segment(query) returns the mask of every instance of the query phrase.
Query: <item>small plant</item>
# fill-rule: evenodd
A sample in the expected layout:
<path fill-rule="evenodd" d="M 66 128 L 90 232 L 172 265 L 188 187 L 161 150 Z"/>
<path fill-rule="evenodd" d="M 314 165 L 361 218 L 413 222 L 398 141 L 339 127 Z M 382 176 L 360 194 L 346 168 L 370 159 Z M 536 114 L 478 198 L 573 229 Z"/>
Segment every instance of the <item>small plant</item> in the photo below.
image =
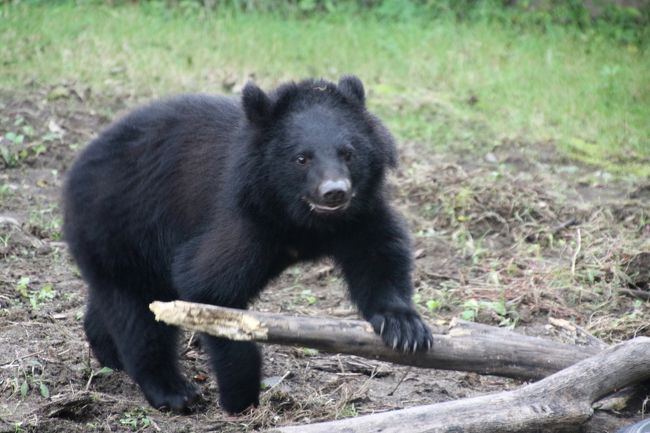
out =
<path fill-rule="evenodd" d="M 22 399 L 25 399 L 28 393 L 29 389 L 29 387 L 27 379 L 25 377 L 21 383 L 19 387 L 20 394 Z"/>
<path fill-rule="evenodd" d="M 44 285 L 37 290 L 29 290 L 30 278 L 28 277 L 21 277 L 16 284 L 16 290 L 22 298 L 28 300 L 33 310 L 37 310 L 40 309 L 43 303 L 56 297 L 57 293 L 49 283 Z"/>
<path fill-rule="evenodd" d="M 95 378 L 102 377 L 106 377 L 112 375 L 114 371 L 108 367 L 103 367 L 98 370 L 92 370 L 89 364 L 84 370 L 85 376 L 88 376 L 87 387 L 91 384 Z"/>
<path fill-rule="evenodd" d="M 38 385 L 40 395 L 44 398 L 48 399 L 50 395 L 49 389 L 45 383 L 43 382 L 39 382 Z"/>
<path fill-rule="evenodd" d="M 119 421 L 121 425 L 128 427 L 133 431 L 143 430 L 151 426 L 151 420 L 144 412 L 140 411 L 128 411 L 123 413 L 122 417 Z"/>
<path fill-rule="evenodd" d="M 16 145 L 20 145 L 24 143 L 25 138 L 25 134 L 19 134 L 12 132 L 7 132 L 4 136 L 5 139 Z"/>
<path fill-rule="evenodd" d="M 103 377 L 110 376 L 114 371 L 110 368 L 105 366 L 94 372 L 93 373 L 94 376 L 97 377 Z"/>
<path fill-rule="evenodd" d="M 309 357 L 311 356 L 315 356 L 319 354 L 319 352 L 317 349 L 309 348 L 302 348 L 302 351 L 304 355 Z"/>
<path fill-rule="evenodd" d="M 516 326 L 518 315 L 514 309 L 509 308 L 504 298 L 498 301 L 478 301 L 475 299 L 469 299 L 462 304 L 463 310 L 461 313 L 461 319 L 469 321 L 475 321 L 480 311 L 488 311 L 494 314 L 500 319 L 499 326 L 512 327 Z"/>
<path fill-rule="evenodd" d="M 310 289 L 303 289 L 301 293 L 301 298 L 309 305 L 313 305 L 316 303 L 317 299 L 312 293 Z"/>
<path fill-rule="evenodd" d="M 449 308 L 454 302 L 450 297 L 449 292 L 445 290 L 437 290 L 439 289 L 433 291 L 432 296 L 425 300 L 420 293 L 414 294 L 413 298 L 413 302 L 416 304 L 423 305 L 428 311 L 431 315 L 435 315 L 441 310 Z"/>
<path fill-rule="evenodd" d="M 0 144 L 0 155 L 6 167 L 11 168 L 17 167 L 19 164 L 19 159 L 18 155 L 12 152 L 5 146 Z"/>
<path fill-rule="evenodd" d="M 21 159 L 24 159 L 28 154 L 27 150 L 23 147 L 25 139 L 33 134 L 34 130 L 30 125 L 24 125 L 24 118 L 18 116 L 13 124 L 20 132 L 7 131 L 0 142 L 0 154 L 6 166 L 10 168 L 17 167 L 19 164 Z M 4 139 L 11 145 L 8 147 L 1 144 Z M 10 148 L 19 149 L 21 150 L 13 150 Z"/>
<path fill-rule="evenodd" d="M 31 211 L 29 216 L 28 223 L 33 234 L 43 239 L 49 239 L 57 241 L 62 239 L 62 220 L 60 216 L 55 213 L 56 208 L 48 208 L 36 211 Z"/>
<path fill-rule="evenodd" d="M 29 297 L 28 287 L 30 282 L 30 278 L 28 277 L 21 277 L 17 283 L 16 285 L 16 289 L 20 295 L 26 298 L 30 298 Z"/>
<path fill-rule="evenodd" d="M 436 299 L 430 299 L 426 302 L 426 306 L 427 308 L 430 312 L 435 312 L 439 310 L 440 310 L 443 305 L 443 301 Z"/>
<path fill-rule="evenodd" d="M 31 367 L 29 371 L 27 371 L 21 368 L 20 373 L 22 377 L 17 377 L 15 380 L 14 390 L 20 394 L 21 399 L 25 399 L 29 394 L 30 390 L 37 389 L 41 397 L 48 400 L 50 396 L 50 390 L 46 383 L 42 380 L 43 372 L 43 366 L 37 359 L 30 362 Z"/>
<path fill-rule="evenodd" d="M 9 196 L 13 194 L 14 193 L 14 189 L 8 184 L 2 184 L 4 185 L 0 185 L 0 198 Z"/>
<path fill-rule="evenodd" d="M 36 132 L 33 126 L 25 123 L 25 119 L 19 116 L 15 119 L 14 126 L 15 130 L 7 132 L 0 138 L 0 156 L 6 167 L 11 168 L 18 167 L 22 162 L 30 157 L 37 157 L 44 153 L 48 150 L 46 143 L 61 139 L 61 133 L 58 131 L 52 131 L 45 134 L 39 139 L 35 137 Z M 8 145 L 3 145 L 1 141 L 6 141 Z"/>
<path fill-rule="evenodd" d="M 8 233 L 4 235 L 0 235 L 0 248 L 8 248 L 10 239 L 11 239 L 11 233 Z"/>
<path fill-rule="evenodd" d="M 34 156 L 38 157 L 38 156 L 47 151 L 47 147 L 42 143 L 41 143 L 31 147 L 32 153 L 33 151 Z"/>
<path fill-rule="evenodd" d="M 478 302 L 474 299 L 470 299 L 463 303 L 463 310 L 460 315 L 463 320 L 474 321 L 478 312 L 480 307 Z"/>
<path fill-rule="evenodd" d="M 42 286 L 39 290 L 33 293 L 29 296 L 29 300 L 31 305 L 34 310 L 40 309 L 42 303 L 55 297 L 57 293 L 53 289 L 52 284 L 47 284 Z"/>
<path fill-rule="evenodd" d="M 347 418 L 354 417 L 358 416 L 358 411 L 356 408 L 354 403 L 349 403 L 344 406 L 338 414 L 337 418 Z"/>

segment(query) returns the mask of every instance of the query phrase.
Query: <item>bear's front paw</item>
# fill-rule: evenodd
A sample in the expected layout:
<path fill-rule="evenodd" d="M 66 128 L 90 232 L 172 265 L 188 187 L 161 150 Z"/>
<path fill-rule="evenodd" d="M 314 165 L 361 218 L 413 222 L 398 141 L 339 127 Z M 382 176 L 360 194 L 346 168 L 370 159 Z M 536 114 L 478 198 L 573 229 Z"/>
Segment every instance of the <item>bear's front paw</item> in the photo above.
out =
<path fill-rule="evenodd" d="M 406 352 L 426 351 L 432 347 L 433 341 L 431 332 L 418 313 L 412 310 L 408 311 L 388 311 L 374 314 L 369 321 L 373 327 L 374 331 L 381 336 L 385 344 L 395 350 Z"/>
<path fill-rule="evenodd" d="M 199 392 L 194 386 L 179 378 L 171 383 L 162 383 L 150 384 L 142 389 L 147 399 L 152 406 L 162 411 L 172 411 L 180 413 L 188 413 L 192 410 L 190 408 L 199 398 Z"/>

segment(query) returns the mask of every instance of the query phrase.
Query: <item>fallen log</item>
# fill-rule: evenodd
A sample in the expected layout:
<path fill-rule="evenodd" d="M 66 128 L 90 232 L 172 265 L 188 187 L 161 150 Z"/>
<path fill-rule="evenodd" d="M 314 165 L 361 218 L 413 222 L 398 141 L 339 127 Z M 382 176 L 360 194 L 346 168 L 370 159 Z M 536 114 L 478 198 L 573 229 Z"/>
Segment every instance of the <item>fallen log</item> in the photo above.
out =
<path fill-rule="evenodd" d="M 575 431 L 593 416 L 593 403 L 603 397 L 621 388 L 650 379 L 650 337 L 639 337 L 610 348 L 599 354 L 578 363 L 540 381 L 515 390 L 466 399 L 399 410 L 329 422 L 272 429 L 267 433 L 397 433 L 407 431 L 411 433 L 450 433 L 454 432 L 473 433 L 521 433 L 545 431 Z"/>
<path fill-rule="evenodd" d="M 527 336 L 500 328 L 460 321 L 453 321 L 446 334 L 434 334 L 433 350 L 414 354 L 397 352 L 385 346 L 366 321 L 333 319 L 310 317 L 292 317 L 279 314 L 240 310 L 180 301 L 168 302 L 153 302 L 150 307 L 157 319 L 187 329 L 235 340 L 246 340 L 266 343 L 314 348 L 322 351 L 356 355 L 366 358 L 419 367 L 474 372 L 527 380 L 537 380 L 545 377 L 599 352 L 598 348 L 587 346 L 578 347 L 536 337 Z"/>

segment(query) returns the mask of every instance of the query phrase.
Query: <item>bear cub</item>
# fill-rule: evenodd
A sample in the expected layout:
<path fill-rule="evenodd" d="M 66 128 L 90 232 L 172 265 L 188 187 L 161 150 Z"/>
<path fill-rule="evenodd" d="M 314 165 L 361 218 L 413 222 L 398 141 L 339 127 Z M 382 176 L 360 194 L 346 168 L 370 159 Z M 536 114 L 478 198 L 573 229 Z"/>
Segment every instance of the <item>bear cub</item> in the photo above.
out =
<path fill-rule="evenodd" d="M 404 221 L 390 206 L 385 195 L 385 172 L 396 165 L 395 141 L 381 121 L 367 110 L 364 87 L 358 78 L 346 75 L 337 84 L 320 79 L 284 84 L 268 94 L 250 82 L 244 89 L 241 99 L 201 95 L 183 95 L 139 108 L 107 128 L 83 150 L 71 168 L 64 188 L 64 235 L 88 288 L 84 327 L 92 351 L 102 365 L 128 372 L 154 408 L 186 411 L 199 394 L 178 369 L 175 327 L 156 322 L 147 305 L 154 300 L 170 301 L 178 299 L 244 309 L 272 279 L 293 263 L 330 256 L 344 274 L 351 299 L 387 345 L 404 353 L 430 349 L 433 336 L 412 305 L 412 248 Z M 257 345 L 202 335 L 202 342 L 217 377 L 222 407 L 232 414 L 258 404 L 262 361 Z"/>

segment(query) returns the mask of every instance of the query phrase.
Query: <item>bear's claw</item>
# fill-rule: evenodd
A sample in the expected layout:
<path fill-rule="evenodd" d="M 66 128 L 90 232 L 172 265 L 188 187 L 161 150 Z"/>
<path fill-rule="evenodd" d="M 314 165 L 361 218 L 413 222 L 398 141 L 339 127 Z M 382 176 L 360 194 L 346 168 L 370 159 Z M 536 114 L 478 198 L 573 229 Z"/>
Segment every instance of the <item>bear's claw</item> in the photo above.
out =
<path fill-rule="evenodd" d="M 395 350 L 401 349 L 404 352 L 413 352 L 430 350 L 433 344 L 433 338 L 431 332 L 417 312 L 411 310 L 407 311 L 386 311 L 376 314 L 369 320 L 375 332 L 380 335 L 385 344 Z"/>

